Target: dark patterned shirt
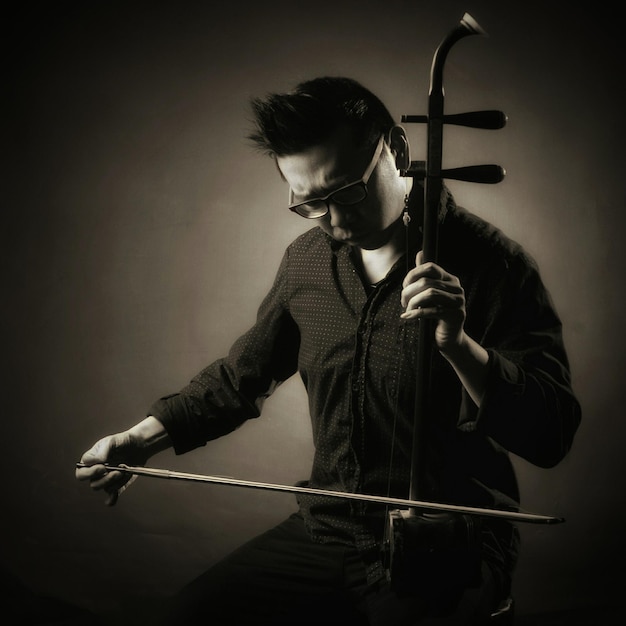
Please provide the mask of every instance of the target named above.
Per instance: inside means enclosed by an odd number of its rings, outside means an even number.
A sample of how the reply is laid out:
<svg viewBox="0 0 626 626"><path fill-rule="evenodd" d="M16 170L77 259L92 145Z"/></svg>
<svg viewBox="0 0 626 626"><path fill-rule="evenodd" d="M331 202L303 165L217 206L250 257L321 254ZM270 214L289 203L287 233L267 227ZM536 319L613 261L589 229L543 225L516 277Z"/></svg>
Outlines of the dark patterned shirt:
<svg viewBox="0 0 626 626"><path fill-rule="evenodd" d="M402 321L400 298L403 279L419 245L411 244L408 252L376 286L365 284L348 246L336 242L316 227L297 238L287 249L272 288L259 309L255 325L234 344L228 356L211 364L178 393L159 400L149 411L163 422L179 455L233 430L246 420L260 416L262 404L279 383L299 371L308 394L315 453L308 486L327 490L408 497L411 463L418 321ZM479 411L448 364L438 353L433 356L429 414L435 416L428 434L429 499L476 506L498 506L497 493L519 501L518 487L507 450L545 468L558 463L568 451L580 419L580 408L571 390L567 357L562 343L561 326L532 259L516 244L482 220L460 208L448 197L447 210L440 226L439 264L462 281L466 297L466 332L490 352L488 386ZM384 506L329 497L304 495L299 497L300 508L313 540L354 543L364 556L372 582L385 575L378 555L386 517ZM511 572L516 555L517 535L512 523L495 520L484 522L485 553L502 571Z"/></svg>

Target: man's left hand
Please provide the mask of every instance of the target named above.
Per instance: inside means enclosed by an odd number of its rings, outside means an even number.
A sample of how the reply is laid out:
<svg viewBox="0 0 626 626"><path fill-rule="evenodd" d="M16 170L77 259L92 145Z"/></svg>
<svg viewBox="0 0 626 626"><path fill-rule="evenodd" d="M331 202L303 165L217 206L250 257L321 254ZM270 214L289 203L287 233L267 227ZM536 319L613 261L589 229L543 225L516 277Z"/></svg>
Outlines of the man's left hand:
<svg viewBox="0 0 626 626"><path fill-rule="evenodd" d="M464 291L457 277L447 272L438 265L432 262L423 263L423 252L419 251L416 257L416 267L408 272L403 282L403 288L401 296L401 303L405 310L400 317L404 319L428 318L437 320L435 335L435 341L439 350L444 353L458 347L463 340L464 324L466 318L465 297Z"/></svg>

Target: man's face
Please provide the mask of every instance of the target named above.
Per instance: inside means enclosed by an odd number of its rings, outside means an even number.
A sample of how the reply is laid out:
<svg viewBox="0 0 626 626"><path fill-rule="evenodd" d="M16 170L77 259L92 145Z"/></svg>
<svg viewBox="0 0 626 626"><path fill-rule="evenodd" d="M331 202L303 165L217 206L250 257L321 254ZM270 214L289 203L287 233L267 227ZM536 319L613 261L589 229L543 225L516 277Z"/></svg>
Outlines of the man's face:
<svg viewBox="0 0 626 626"><path fill-rule="evenodd" d="M389 147L385 144L367 184L368 193L365 199L355 204L343 205L329 201L329 211L325 216L312 220L336 240L365 249L376 249L388 242L396 227L403 208L405 189L404 182L399 175ZM346 129L341 129L326 142L296 154L277 157L277 165L293 191L298 201L325 196L345 185L361 178L374 154L355 148L351 133Z"/></svg>

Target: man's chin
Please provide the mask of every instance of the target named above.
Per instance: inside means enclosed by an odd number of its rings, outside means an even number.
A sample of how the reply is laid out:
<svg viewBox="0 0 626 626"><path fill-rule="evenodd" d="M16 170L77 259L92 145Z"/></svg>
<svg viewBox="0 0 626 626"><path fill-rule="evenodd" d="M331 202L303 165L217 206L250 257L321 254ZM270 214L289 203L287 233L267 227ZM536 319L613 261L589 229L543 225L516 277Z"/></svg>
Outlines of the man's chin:
<svg viewBox="0 0 626 626"><path fill-rule="evenodd" d="M338 242L347 244L348 245L359 245L359 242L364 238L358 234L351 231L347 231L338 229L325 229L324 227L325 232Z"/></svg>
<svg viewBox="0 0 626 626"><path fill-rule="evenodd" d="M335 229L325 230L331 237L337 241L346 245L366 249L375 249L381 246L383 242L380 240L385 238L379 233L372 234L368 232L348 231Z"/></svg>
<svg viewBox="0 0 626 626"><path fill-rule="evenodd" d="M359 237L354 235L348 236L337 240L349 246L362 248L367 247L367 239L363 237Z"/></svg>
<svg viewBox="0 0 626 626"><path fill-rule="evenodd" d="M374 250L380 248L386 243L386 239L379 232L374 234L364 234L360 236L352 235L350 239L345 241L347 244L361 248L365 250Z"/></svg>

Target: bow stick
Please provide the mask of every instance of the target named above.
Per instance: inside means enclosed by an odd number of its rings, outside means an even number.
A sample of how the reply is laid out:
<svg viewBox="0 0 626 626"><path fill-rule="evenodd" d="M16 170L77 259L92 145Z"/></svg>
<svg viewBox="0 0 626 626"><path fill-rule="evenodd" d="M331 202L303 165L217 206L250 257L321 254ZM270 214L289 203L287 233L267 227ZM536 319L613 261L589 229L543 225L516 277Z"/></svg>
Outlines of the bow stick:
<svg viewBox="0 0 626 626"><path fill-rule="evenodd" d="M356 500L416 509L427 511L456 513L507 519L513 521L548 524L555 524L565 522L564 518L519 511L514 511L440 503L409 499L337 491L243 480L226 477L196 474L153 468L130 466L124 464L116 465L102 464L107 471L117 471L138 476L145 476L166 479L226 485L273 491L322 496ZM84 468L89 466L83 463L77 463L76 468Z"/></svg>

